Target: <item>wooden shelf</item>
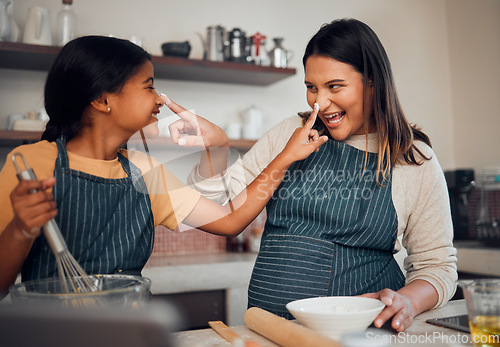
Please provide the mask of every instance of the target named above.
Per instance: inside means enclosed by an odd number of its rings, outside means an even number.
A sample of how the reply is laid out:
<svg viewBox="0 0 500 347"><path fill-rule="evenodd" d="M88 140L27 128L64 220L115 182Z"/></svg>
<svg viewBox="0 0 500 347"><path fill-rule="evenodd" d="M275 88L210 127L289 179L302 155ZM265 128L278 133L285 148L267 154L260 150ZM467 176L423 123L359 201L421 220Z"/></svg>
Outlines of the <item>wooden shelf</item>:
<svg viewBox="0 0 500 347"><path fill-rule="evenodd" d="M24 131L4 130L0 130L0 140L22 141L39 141L41 137L42 133L41 131Z"/></svg>
<svg viewBox="0 0 500 347"><path fill-rule="evenodd" d="M15 141L32 142L39 141L43 132L37 131L24 131L4 130L0 130L0 141ZM229 140L229 146L236 149L247 150L251 148L256 142L256 140L241 139L239 140ZM148 144L157 145L177 147L179 146L174 145L169 137L161 136L157 138L152 140L148 140ZM130 140L134 142L141 143L141 140Z"/></svg>
<svg viewBox="0 0 500 347"><path fill-rule="evenodd" d="M162 136L158 137L153 139L147 139L148 146L152 146L156 147L159 146L179 148L184 148L173 143L170 137ZM232 148L244 150L248 150L257 142L256 140L242 139L235 140L229 139L229 147ZM128 144L136 144L143 145L142 141L138 136L137 138L133 138L129 140Z"/></svg>
<svg viewBox="0 0 500 347"><path fill-rule="evenodd" d="M267 86L296 74L296 68L278 68L229 62L213 62L201 60L162 56L153 56L152 61L155 68L155 77L161 79L210 82ZM61 48L56 46L46 46L7 42L0 42L0 68L47 71Z"/></svg>

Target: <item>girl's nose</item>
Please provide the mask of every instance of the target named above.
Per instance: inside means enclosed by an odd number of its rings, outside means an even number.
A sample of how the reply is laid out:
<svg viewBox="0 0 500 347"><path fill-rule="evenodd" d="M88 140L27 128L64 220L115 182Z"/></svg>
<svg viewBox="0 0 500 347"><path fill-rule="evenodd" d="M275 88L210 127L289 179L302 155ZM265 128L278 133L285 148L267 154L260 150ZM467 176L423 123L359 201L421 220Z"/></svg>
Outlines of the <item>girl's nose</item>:
<svg viewBox="0 0 500 347"><path fill-rule="evenodd" d="M161 107L164 105L165 105L165 104L164 100L160 97L160 94L159 96L157 92L156 95L157 93L156 99L157 97L157 104L160 108Z"/></svg>

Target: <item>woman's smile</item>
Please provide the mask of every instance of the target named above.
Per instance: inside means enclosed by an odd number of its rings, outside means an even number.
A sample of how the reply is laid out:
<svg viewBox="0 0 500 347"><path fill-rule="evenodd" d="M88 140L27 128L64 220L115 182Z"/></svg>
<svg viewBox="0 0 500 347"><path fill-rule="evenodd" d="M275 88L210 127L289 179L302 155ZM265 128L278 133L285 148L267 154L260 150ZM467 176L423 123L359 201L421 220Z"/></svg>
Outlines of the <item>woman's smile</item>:
<svg viewBox="0 0 500 347"><path fill-rule="evenodd" d="M327 126L333 128L340 126L340 125L344 119L346 114L345 111L337 111L339 112L329 113L323 113L324 118L325 117Z"/></svg>

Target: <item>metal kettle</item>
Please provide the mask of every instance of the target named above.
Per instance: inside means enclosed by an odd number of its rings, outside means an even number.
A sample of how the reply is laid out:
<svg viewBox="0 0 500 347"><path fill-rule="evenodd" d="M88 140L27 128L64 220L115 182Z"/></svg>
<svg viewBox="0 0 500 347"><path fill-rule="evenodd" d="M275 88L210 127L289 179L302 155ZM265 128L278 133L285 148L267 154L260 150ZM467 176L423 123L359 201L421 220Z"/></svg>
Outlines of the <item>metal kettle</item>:
<svg viewBox="0 0 500 347"><path fill-rule="evenodd" d="M201 40L203 45L204 51L203 59L205 60L222 62L224 59L224 55L225 41L226 31L223 26L218 25L216 26L211 26L207 27L206 39L201 33L197 33Z"/></svg>
<svg viewBox="0 0 500 347"><path fill-rule="evenodd" d="M278 68L286 68L288 64L293 57L293 51L283 48L282 43L284 39L282 38L273 38L275 46L268 54L270 59L271 65Z"/></svg>

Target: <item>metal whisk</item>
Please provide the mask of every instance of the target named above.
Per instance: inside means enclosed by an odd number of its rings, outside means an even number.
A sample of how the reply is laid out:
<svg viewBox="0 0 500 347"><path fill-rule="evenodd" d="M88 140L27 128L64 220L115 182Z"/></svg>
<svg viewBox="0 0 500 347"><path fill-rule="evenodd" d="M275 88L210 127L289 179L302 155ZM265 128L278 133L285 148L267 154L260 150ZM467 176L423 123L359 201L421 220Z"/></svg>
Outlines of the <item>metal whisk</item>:
<svg viewBox="0 0 500 347"><path fill-rule="evenodd" d="M43 227L44 234L55 256L60 280L64 291L67 293L84 293L97 291L98 289L89 276L79 264L69 251L55 220L51 218ZM19 181L28 180L37 180L35 173L29 166L24 156L20 153L14 153L12 159ZM15 157L20 157L24 165L24 172L19 167ZM35 189L29 193L36 193ZM71 292L68 286L68 282L71 287Z"/></svg>

